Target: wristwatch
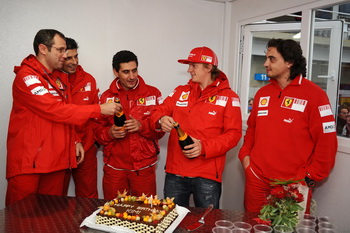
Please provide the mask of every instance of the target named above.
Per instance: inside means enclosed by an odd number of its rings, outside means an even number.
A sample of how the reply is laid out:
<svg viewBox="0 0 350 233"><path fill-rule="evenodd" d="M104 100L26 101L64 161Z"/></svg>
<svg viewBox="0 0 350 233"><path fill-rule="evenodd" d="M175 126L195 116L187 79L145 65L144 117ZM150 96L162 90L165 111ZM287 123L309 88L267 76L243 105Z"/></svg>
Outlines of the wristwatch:
<svg viewBox="0 0 350 233"><path fill-rule="evenodd" d="M305 181L309 187L311 187L315 186L316 183L315 180L312 179L306 176L305 179Z"/></svg>

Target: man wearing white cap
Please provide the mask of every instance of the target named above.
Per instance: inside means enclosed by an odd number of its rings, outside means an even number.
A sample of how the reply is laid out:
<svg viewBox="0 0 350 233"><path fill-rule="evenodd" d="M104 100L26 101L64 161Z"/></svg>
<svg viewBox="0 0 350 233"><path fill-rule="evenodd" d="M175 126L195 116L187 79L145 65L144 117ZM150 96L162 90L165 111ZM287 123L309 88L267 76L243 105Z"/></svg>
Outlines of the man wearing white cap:
<svg viewBox="0 0 350 233"><path fill-rule="evenodd" d="M217 68L219 62L216 55L209 47L198 47L191 51L187 59L178 60L179 63L190 65L187 71L192 77L186 85L179 86L165 99L163 104L157 107L151 118L151 124L157 129L166 132L170 132L167 155L164 191L164 196L175 197L175 203L182 206L188 206L191 194L196 207L206 207L213 203L215 208L219 208L219 202L221 194L221 184L227 151L236 146L241 137L241 130L242 124L239 97L230 87L226 75ZM182 150L178 142L177 132L173 128L174 121L179 123L182 129L193 139L194 143L185 147L186 150Z"/></svg>

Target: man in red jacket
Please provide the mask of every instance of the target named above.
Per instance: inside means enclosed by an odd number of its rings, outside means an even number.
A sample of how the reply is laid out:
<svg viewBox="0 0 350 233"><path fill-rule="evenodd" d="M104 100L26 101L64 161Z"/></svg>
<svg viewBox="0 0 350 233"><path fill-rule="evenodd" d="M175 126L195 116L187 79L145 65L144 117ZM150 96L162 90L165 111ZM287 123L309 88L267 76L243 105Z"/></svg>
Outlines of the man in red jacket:
<svg viewBox="0 0 350 233"><path fill-rule="evenodd" d="M32 193L62 195L65 172L67 168L75 168L84 158L84 151L72 128L71 124L84 124L88 119L98 117L102 114L111 115L120 110L120 105L113 103L101 105L96 104L83 106L79 105L68 104L67 84L57 76L53 74L53 70L61 68L66 57L66 48L65 37L61 32L51 29L42 29L35 36L33 44L36 56L30 55L24 59L19 67L15 67L16 78L13 83L13 105L10 117L7 141L7 165L6 176L8 183L6 198L6 206L15 202Z"/></svg>
<svg viewBox="0 0 350 233"><path fill-rule="evenodd" d="M266 71L271 83L259 89L254 98L253 107L247 122L248 128L244 139L244 143L239 153L239 157L245 170L245 198L244 203L246 211L259 212L264 204L271 188L271 179L286 180L301 180L305 178L306 183L311 187L318 181L322 180L328 176L334 165L337 148L336 127L330 104L326 93L317 85L305 78L306 72L306 60L303 56L300 45L293 40L271 39L267 45L266 60L264 64ZM308 213L311 196L311 189L309 189L307 206L306 210ZM305 184L304 190L308 189Z"/></svg>
<svg viewBox="0 0 350 233"><path fill-rule="evenodd" d="M95 137L99 144L104 145L104 163L103 190L105 199L112 199L116 197L118 193L126 191L131 195L138 196L144 193L148 195L156 195L156 182L155 171L159 149L158 141L165 133L152 131L149 126L149 119L155 107L161 100L161 94L158 89L145 83L142 77L138 75L138 60L135 54L129 51L124 50L115 54L113 58L113 71L116 77L110 85L110 88L103 93L100 98L100 103L114 102L116 98L119 98L127 119L123 127L118 127L114 125L113 117L107 116L102 116L98 121L95 133Z"/></svg>
<svg viewBox="0 0 350 233"><path fill-rule="evenodd" d="M176 88L155 111L152 117L151 125L165 132L170 132L166 164L166 175L164 187L164 196L175 197L174 202L182 206L189 206L190 197L192 194L196 206L205 208L211 204L218 209L222 189L221 185L227 152L238 144L241 136L242 123L239 96L229 87L229 82L225 74L217 68L218 62L216 54L209 47L197 47L190 52L187 59L178 60L178 62L189 65L187 72L192 76L186 85L181 85ZM178 142L178 137L173 125L174 121L178 122L183 130L193 139L194 143L185 147L186 150L182 150Z"/></svg>
<svg viewBox="0 0 350 233"><path fill-rule="evenodd" d="M87 122L81 125L76 125L75 128L77 134L84 148L85 154L83 162L79 164L77 168L67 170L66 176L65 187L63 195L67 195L71 173L72 173L75 186L75 193L77 197L98 198L97 183L97 157L96 159L97 148L95 142L92 125L93 119L89 119ZM91 75L83 70L83 68L79 65L78 52L78 44L73 38L66 38L67 51L66 52L67 57L65 58L62 69L64 75L68 75L69 90L71 97L71 102L74 104L83 105L96 104L99 102L98 97L98 91L95 78Z"/></svg>

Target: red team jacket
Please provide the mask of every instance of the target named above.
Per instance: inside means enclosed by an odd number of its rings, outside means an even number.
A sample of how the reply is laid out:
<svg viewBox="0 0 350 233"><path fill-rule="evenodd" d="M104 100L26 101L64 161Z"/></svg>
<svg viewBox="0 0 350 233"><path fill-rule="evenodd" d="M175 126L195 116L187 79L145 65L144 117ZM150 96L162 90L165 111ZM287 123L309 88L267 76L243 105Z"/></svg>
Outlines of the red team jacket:
<svg viewBox="0 0 350 233"><path fill-rule="evenodd" d="M248 127L246 134L244 138L244 143L239 153L240 161L245 155L250 155L251 159L250 165L254 172L259 176L266 179L293 179L297 180L302 179L307 175L311 178L317 181L321 180L328 176L330 171L334 165L337 148L337 143L335 122L329 101L325 92L318 86L300 75L293 80L287 87L282 90L274 79L271 79L270 84L263 87L257 92L254 99L253 108L247 121Z"/></svg>
<svg viewBox="0 0 350 233"><path fill-rule="evenodd" d="M176 131L172 130L169 137L166 166L166 172L182 176L193 177L201 177L221 182L223 170L225 165L226 153L238 143L241 137L242 122L239 97L230 87L226 76L222 71L216 80L202 91L197 83L195 83L190 80L187 85L179 86L165 99L163 104L158 107L152 115L152 125L155 125L159 118L166 115L172 116L175 121L178 121L182 129L189 135L201 141L205 155L193 159L189 159L183 155L181 148L178 143L178 139Z"/></svg>
<svg viewBox="0 0 350 233"><path fill-rule="evenodd" d="M142 124L141 131L134 133L128 133L126 137L122 139L114 139L109 136L108 132L110 128L114 123L113 116L101 116L98 121L95 132L95 139L102 145L104 145L104 163L118 169L137 170L156 163L159 150L158 140L165 134L162 132L156 132L150 129L149 124L149 118L155 107L161 99L161 92L156 88L146 84L142 78L138 76L139 83L133 89L126 91L119 85L119 79L115 79L110 85L110 88L101 95L100 99L100 103L113 102L116 97L119 97L125 114L128 120L130 115Z"/></svg>
<svg viewBox="0 0 350 233"><path fill-rule="evenodd" d="M69 78L71 101L74 104L81 105L98 104L99 100L98 95L99 90L97 89L96 82L95 78L91 75L83 70L83 69L79 64L74 74L69 74ZM82 125L76 125L75 128L77 134L84 147L84 150L87 151L93 146L95 142L93 130L93 125L92 121L95 119L90 119Z"/></svg>
<svg viewBox="0 0 350 233"><path fill-rule="evenodd" d="M76 167L75 140L75 136L69 124L82 124L90 118L96 118L100 116L100 105L79 106L67 103L66 95L67 91L66 84L60 78L55 76L49 71L38 61L34 55L30 55L22 61L21 66L15 68L16 77L13 84L13 107L10 116L7 143L7 165L6 178L10 178L16 175L34 173L47 173L64 169L71 167Z"/></svg>

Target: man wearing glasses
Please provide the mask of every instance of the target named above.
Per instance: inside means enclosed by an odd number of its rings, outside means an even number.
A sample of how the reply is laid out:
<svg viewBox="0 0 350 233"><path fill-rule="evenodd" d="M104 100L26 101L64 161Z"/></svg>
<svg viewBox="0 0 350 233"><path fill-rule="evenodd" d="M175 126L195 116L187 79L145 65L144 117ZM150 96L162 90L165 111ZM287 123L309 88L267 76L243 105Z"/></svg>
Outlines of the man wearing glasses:
<svg viewBox="0 0 350 233"><path fill-rule="evenodd" d="M13 84L13 105L9 122L7 145L7 165L6 176L8 183L6 198L6 206L11 204L33 193L61 195L63 187L66 168L75 168L84 158L84 150L73 130L73 124L83 124L90 118L98 118L100 114L111 115L120 110L120 105L114 103L87 105L80 105L68 104L66 81L61 79L52 72L56 69L60 69L66 57L66 44L64 34L52 29L41 29L34 38L34 50L36 55L30 55L23 60L20 66L16 66L14 70L16 74Z"/></svg>

